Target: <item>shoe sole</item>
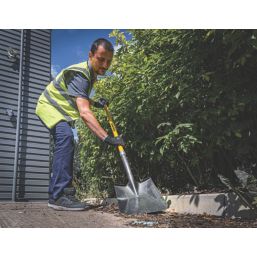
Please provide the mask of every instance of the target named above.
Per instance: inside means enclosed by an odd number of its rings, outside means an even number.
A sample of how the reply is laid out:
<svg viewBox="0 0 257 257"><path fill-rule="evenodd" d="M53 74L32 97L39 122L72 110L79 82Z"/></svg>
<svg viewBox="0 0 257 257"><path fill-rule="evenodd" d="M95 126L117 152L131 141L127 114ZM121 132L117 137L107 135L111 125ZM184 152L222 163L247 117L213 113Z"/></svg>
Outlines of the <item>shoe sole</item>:
<svg viewBox="0 0 257 257"><path fill-rule="evenodd" d="M80 208L72 208L61 206L56 205L48 203L48 207L53 208L53 209L63 211L61 210L66 211L81 211L90 209L89 205L88 207Z"/></svg>

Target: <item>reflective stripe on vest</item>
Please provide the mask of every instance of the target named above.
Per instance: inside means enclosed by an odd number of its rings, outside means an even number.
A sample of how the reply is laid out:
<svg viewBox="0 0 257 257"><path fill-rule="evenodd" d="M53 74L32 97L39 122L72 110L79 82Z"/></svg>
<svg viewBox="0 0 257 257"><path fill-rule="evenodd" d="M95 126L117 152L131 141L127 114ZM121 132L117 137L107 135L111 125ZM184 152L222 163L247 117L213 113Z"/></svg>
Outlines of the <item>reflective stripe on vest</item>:
<svg viewBox="0 0 257 257"><path fill-rule="evenodd" d="M61 82L62 78L61 76L58 80L54 79L53 84L55 87L59 92L66 100L74 109L78 110L77 105L75 103L70 97L66 91L64 91L60 85L60 80Z"/></svg>
<svg viewBox="0 0 257 257"><path fill-rule="evenodd" d="M79 71L86 75L86 76L89 80L90 82L90 86L88 90L88 96L89 96L91 91L93 87L93 78L90 77L92 77L90 73L90 71L86 70L86 69L74 66L70 66L67 70ZM58 82L60 82L62 78L62 76L60 76L58 80Z"/></svg>
<svg viewBox="0 0 257 257"><path fill-rule="evenodd" d="M67 116L67 114L58 104L55 100L51 98L46 88L43 93L47 100L62 114L68 122L74 121L73 120L68 114Z"/></svg>
<svg viewBox="0 0 257 257"><path fill-rule="evenodd" d="M56 78L53 80L53 84L54 86L58 91L73 108L78 111L77 105L76 104L66 91L60 86L61 81L63 81L63 72L60 77L59 75L58 81ZM63 115L68 122L72 121L73 119L70 117L68 115L58 104L54 99L52 99L47 90L47 88L44 92L44 94L48 101ZM72 67L67 68L67 70L72 70L81 72L86 75L89 80L90 80L90 72L87 70L86 69L74 66L70 66ZM92 83L90 83L89 93L91 91L92 87Z"/></svg>
<svg viewBox="0 0 257 257"><path fill-rule="evenodd" d="M72 71L80 73L88 79L89 82L88 95L92 89L94 81L93 78L94 74L92 69L87 62L83 62L69 67L61 71L53 81L46 87L44 92L41 95L38 101L36 109L36 113L48 128L53 128L59 121L64 120L68 122L74 121L80 117L80 115L76 103L75 98L69 95L67 86L68 80L66 82L65 72Z"/></svg>

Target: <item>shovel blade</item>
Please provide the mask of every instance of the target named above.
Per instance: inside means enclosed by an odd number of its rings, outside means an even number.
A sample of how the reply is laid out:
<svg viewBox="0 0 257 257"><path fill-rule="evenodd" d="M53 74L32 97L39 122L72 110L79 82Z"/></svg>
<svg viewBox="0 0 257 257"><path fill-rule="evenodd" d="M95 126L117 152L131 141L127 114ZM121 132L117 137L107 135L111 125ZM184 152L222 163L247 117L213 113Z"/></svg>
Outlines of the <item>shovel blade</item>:
<svg viewBox="0 0 257 257"><path fill-rule="evenodd" d="M140 214L158 212L165 210L167 207L167 205L151 178L150 178L140 183L136 183L136 193L133 188L129 182L126 186L115 186L116 197L117 197L119 208L122 213L131 214Z"/></svg>

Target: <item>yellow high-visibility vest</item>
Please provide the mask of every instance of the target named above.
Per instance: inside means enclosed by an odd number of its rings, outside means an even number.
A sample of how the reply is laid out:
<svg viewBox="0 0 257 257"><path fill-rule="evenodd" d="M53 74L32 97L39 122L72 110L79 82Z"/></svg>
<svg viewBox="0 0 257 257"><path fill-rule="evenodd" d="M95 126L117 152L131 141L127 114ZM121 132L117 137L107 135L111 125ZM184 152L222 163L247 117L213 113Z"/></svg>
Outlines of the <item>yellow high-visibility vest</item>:
<svg viewBox="0 0 257 257"><path fill-rule="evenodd" d="M88 94L89 96L93 86L93 72L92 67L89 66L88 62L83 62L68 67L60 72L52 82L48 85L40 96L37 105L36 109L36 113L43 122L49 129L53 128L56 124L62 120L70 122L74 121L80 117L76 104L74 97L69 96L67 86L73 76L72 73L77 72L81 73L87 78L89 82Z"/></svg>

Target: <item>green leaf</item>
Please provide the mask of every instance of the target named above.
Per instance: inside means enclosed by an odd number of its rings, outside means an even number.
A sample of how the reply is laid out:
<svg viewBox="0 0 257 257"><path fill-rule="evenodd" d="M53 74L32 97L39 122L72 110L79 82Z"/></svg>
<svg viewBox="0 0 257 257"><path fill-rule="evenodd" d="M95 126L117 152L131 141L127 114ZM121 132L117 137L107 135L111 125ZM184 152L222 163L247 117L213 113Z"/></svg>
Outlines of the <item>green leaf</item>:
<svg viewBox="0 0 257 257"><path fill-rule="evenodd" d="M235 136L239 138L242 138L242 134L239 132L235 132Z"/></svg>

